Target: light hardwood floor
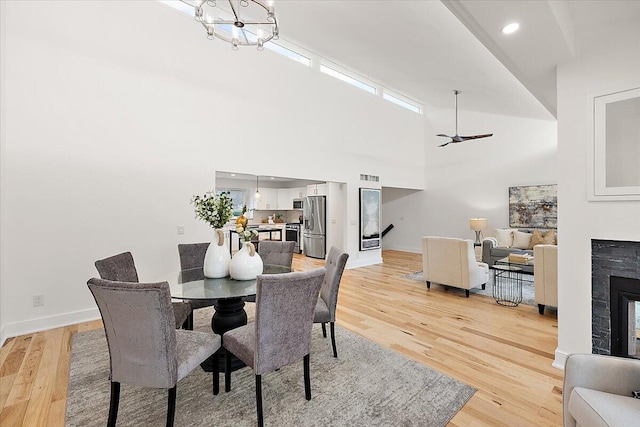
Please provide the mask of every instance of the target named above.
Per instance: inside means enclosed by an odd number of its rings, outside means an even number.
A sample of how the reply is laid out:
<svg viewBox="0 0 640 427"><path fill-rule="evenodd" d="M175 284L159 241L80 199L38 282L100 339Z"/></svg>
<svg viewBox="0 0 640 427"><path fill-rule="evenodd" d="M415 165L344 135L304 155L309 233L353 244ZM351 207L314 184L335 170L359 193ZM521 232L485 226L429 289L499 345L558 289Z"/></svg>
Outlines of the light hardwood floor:
<svg viewBox="0 0 640 427"><path fill-rule="evenodd" d="M403 279L403 275L422 269L421 255L395 251L383 251L384 264L346 271L341 282L337 324L479 389L452 420L449 426L562 426L562 372L551 367L557 342L557 317L553 314L538 315L536 307L521 305L516 308L499 307L491 298L474 295L467 299L461 290L448 290L435 285L428 291L424 283ZM71 334L102 327L99 321L85 323L9 339L0 350L0 426L64 426ZM325 262L295 255L294 269L301 270L322 266Z"/></svg>

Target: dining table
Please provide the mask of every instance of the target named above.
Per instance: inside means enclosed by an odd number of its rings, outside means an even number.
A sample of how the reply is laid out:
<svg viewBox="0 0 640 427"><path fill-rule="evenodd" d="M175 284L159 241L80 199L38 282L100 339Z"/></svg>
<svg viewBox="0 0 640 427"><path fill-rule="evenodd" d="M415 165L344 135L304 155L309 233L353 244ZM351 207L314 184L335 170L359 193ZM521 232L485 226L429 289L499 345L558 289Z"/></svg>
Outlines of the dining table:
<svg viewBox="0 0 640 427"><path fill-rule="evenodd" d="M257 278L249 280L236 280L228 276L221 278L206 278L202 266L169 274L164 277L159 278L159 281L165 281L169 283L172 298L187 301L212 301L215 309L211 322L211 329L224 340L224 333L230 330L247 324L247 314L244 308L245 304L243 297L256 296L256 288ZM264 264L262 274L281 274L293 271L290 267L276 265ZM209 372L213 371L213 363L218 363L221 371L224 371L224 359L214 360L213 356L201 364L204 370ZM237 358L232 358L232 370L236 370L246 365Z"/></svg>

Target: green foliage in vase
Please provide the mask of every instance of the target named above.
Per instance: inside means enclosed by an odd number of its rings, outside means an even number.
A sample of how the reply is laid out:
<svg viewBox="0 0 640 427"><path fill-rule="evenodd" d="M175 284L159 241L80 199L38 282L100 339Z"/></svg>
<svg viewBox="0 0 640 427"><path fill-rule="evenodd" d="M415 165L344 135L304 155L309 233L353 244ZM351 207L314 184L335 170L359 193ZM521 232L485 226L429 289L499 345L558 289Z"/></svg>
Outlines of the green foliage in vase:
<svg viewBox="0 0 640 427"><path fill-rule="evenodd" d="M202 196L197 195L193 196L191 202L195 207L196 218L200 219L210 224L215 229L222 228L231 218L233 213L232 202L229 192L222 192L218 194L213 192L209 192Z"/></svg>

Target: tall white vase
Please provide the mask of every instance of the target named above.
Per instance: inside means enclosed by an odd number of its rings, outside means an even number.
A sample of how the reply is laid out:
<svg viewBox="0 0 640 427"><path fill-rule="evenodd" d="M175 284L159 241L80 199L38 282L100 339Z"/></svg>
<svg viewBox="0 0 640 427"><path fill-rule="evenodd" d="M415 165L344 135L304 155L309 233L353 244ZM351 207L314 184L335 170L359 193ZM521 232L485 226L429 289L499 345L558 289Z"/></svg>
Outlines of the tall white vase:
<svg viewBox="0 0 640 427"><path fill-rule="evenodd" d="M223 229L216 229L213 241L209 246L206 253L204 261L204 275L208 278L222 278L229 275L229 266L231 259L231 257L228 246L225 241Z"/></svg>
<svg viewBox="0 0 640 427"><path fill-rule="evenodd" d="M263 267L263 262L259 254L255 250L254 245L250 242L245 242L242 247L233 257L229 266L229 272L232 279L239 280L248 280L255 279L258 275L262 273Z"/></svg>

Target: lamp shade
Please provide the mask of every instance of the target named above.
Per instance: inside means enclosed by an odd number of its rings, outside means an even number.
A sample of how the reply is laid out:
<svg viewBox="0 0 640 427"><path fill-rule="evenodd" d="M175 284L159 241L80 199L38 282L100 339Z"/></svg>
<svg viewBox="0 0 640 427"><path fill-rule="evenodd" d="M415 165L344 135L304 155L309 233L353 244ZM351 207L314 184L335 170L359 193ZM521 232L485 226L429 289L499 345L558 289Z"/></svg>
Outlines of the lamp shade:
<svg viewBox="0 0 640 427"><path fill-rule="evenodd" d="M471 218L470 221L470 229L476 231L480 231L482 230L486 227L487 223L487 219L485 218Z"/></svg>

